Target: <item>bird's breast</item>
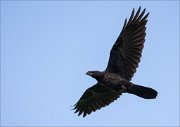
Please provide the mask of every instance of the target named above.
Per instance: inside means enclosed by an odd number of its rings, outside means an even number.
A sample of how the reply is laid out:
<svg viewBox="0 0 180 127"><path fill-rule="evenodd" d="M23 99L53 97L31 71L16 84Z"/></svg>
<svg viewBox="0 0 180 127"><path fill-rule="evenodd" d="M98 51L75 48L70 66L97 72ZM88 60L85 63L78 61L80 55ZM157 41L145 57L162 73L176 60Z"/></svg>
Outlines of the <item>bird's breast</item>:
<svg viewBox="0 0 180 127"><path fill-rule="evenodd" d="M112 85L117 85L123 82L124 80L125 79L120 76L116 74L110 73L107 74L106 73L103 79L103 81L105 84Z"/></svg>

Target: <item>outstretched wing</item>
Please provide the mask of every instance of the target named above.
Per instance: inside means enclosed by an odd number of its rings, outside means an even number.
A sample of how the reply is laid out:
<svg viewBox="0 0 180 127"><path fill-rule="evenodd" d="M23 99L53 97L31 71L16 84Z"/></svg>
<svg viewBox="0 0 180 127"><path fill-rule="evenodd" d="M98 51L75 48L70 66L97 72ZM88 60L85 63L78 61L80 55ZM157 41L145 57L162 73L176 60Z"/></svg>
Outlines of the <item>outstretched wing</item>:
<svg viewBox="0 0 180 127"><path fill-rule="evenodd" d="M93 86L87 89L76 104L74 106L75 113L79 112L78 116L82 114L83 114L83 117L87 116L86 115L96 111L97 110L108 105L118 98L119 98L119 97L121 93L118 92L106 86L105 87L102 83L98 83Z"/></svg>
<svg viewBox="0 0 180 127"><path fill-rule="evenodd" d="M135 15L134 14L134 8L128 22L127 23L127 19L125 19L124 25L122 30L120 34L112 48L110 54L110 56L107 68L106 67L106 71L110 72L115 73L123 77L128 80L132 80L131 79L136 71L136 69L138 66L138 64L140 61L142 50L144 46L145 39L146 33L145 34L147 19L147 18L149 14L148 12L144 17L145 9L140 14L141 7L139 7L139 8Z"/></svg>

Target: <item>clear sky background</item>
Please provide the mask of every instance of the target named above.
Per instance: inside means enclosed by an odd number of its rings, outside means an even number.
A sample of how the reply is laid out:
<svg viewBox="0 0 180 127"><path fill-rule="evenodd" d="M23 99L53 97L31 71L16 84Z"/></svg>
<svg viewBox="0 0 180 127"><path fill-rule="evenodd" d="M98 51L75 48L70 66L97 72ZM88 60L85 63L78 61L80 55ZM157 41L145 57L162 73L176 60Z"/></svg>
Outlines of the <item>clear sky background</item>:
<svg viewBox="0 0 180 127"><path fill-rule="evenodd" d="M179 1L142 1L138 2L128 1L129 2L121 1L71 1L67 2L63 1L24 1L1 1L1 125L6 126L10 125L17 126L45 126L69 126L73 125L80 126L90 126L99 125L106 126L110 125L125 126L179 126L179 28ZM125 18L130 16L133 8L137 10L140 5L147 10L150 14L148 18L146 40L140 65L135 75L132 80L134 83L154 88L159 92L157 99L153 100L146 100L129 94L125 94L116 101L108 106L84 118L78 116L71 110L85 90L97 82L85 74L88 70L105 70L108 61L110 50L122 28Z"/></svg>

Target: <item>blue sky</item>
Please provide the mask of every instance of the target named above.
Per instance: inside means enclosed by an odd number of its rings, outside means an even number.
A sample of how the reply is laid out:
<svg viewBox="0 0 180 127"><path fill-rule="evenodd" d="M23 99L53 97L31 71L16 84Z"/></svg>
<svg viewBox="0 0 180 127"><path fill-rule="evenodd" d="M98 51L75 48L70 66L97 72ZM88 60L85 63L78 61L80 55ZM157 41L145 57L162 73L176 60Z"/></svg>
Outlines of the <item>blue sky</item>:
<svg viewBox="0 0 180 127"><path fill-rule="evenodd" d="M24 1L1 1L1 125L6 126L10 125L17 126L70 126L74 125L79 126L110 125L125 126L179 126L179 1L141 1L137 2L129 1L74 1L62 2L54 1ZM145 100L129 94L125 94L112 104L84 118L78 116L71 110L85 90L97 82L85 74L86 71L93 70L105 70L109 56L109 52L120 32L126 17L129 17L133 8L137 9L140 5L150 13L148 19L146 40L140 64L135 75L132 80L134 83L154 88L159 92L157 99L153 100Z"/></svg>

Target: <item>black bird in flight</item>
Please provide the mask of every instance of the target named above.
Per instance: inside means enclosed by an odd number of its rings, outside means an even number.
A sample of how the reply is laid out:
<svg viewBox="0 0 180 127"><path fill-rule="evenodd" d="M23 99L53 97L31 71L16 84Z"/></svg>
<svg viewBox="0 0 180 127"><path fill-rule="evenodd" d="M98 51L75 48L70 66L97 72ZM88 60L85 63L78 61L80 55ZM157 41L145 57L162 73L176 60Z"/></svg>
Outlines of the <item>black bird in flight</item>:
<svg viewBox="0 0 180 127"><path fill-rule="evenodd" d="M133 94L145 99L155 99L158 93L154 89L138 85L135 84L131 82L130 81L136 71L136 67L137 68L140 61L142 50L144 46L145 39L146 33L145 34L147 19L149 13L148 13L144 16L146 8L141 13L141 8L140 6L138 10L135 15L134 12L134 8L128 21L127 23L127 18L126 18L121 32L110 52L110 56L109 61L107 67L104 71L88 71L86 74L96 79L97 83L93 86L87 89L76 104L74 106L75 113L79 112L78 116L82 114L84 118L86 115L96 111L97 110L108 105L118 98L123 93L128 93Z"/></svg>

